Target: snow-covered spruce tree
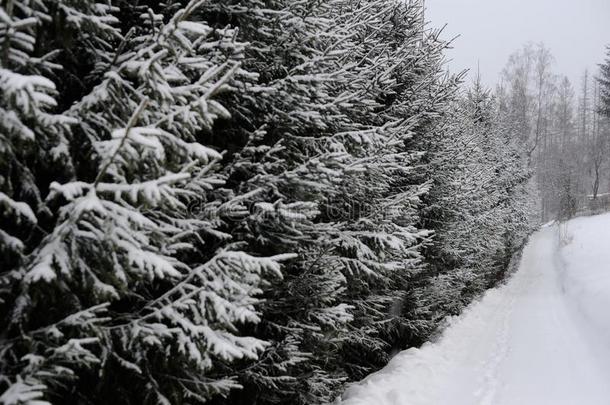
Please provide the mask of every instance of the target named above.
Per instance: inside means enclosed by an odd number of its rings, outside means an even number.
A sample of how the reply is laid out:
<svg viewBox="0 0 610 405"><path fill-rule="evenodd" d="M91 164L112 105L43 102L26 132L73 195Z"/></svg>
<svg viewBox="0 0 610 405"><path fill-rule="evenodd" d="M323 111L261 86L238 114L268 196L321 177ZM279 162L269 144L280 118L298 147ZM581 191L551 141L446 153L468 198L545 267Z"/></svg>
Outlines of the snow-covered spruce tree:
<svg viewBox="0 0 610 405"><path fill-rule="evenodd" d="M389 361L391 352L406 348L419 325L404 316L405 295L411 280L422 268L421 247L430 242L431 233L420 226L421 197L427 193L431 184L423 168L427 166L427 157L417 143L432 136L457 88L458 78L445 74L443 52L448 44L438 38L438 32L424 30L420 3L370 1L359 3L347 13L343 25L346 32L357 33L350 38L352 50L344 64L354 70L348 74L350 87L359 101L345 113L357 124L346 135L359 141L348 142L359 165L366 168L363 174L349 176L344 184L345 202L367 208L342 225L362 246L354 246L344 241L337 250L360 267L347 267L348 294L355 318L342 349L343 359L351 379L360 379Z"/></svg>
<svg viewBox="0 0 610 405"><path fill-rule="evenodd" d="M10 1L0 11L3 58L0 72L2 128L3 177L0 184L2 213L2 323L0 341L0 404L45 403L168 403L201 402L238 386L230 373L219 375L208 373L214 364L256 357L266 346L264 341L239 334L238 325L261 320L253 305L265 278L280 277L280 261L288 256L265 258L247 255L221 230L228 217L241 216L252 193L239 195L223 189L224 178L218 167L223 155L204 144L209 139L214 121L230 116L225 107L215 100L221 92L231 90L230 78L246 74L239 68L244 45L235 41L236 32L231 28L213 29L194 16L202 1L191 1L182 8L159 5L150 8L121 3L121 9L94 2ZM79 71L87 91L77 97L56 90L73 88L58 62L70 51L92 58L89 71ZM66 112L53 115L57 100L76 100ZM192 201L200 202L199 216L187 210ZM66 27L66 31L50 37L51 27ZM65 79L58 87L48 77ZM97 28L107 33L92 39Z"/></svg>
<svg viewBox="0 0 610 405"><path fill-rule="evenodd" d="M231 15L240 29L240 40L251 43L243 63L247 69L258 73L255 84L246 84L242 92L233 96L238 100L231 103L235 125L224 129L227 136L247 142L243 152L236 155L230 174L230 183L242 191L264 188L260 203L253 205L249 219L237 225L232 233L262 254L273 254L285 251L299 251L299 260L286 267L284 277L266 289L263 321L256 329L257 336L276 343L266 351L262 361L246 367L242 377L246 390L230 399L228 403L272 403L292 401L298 403L318 403L329 401L345 379L345 374L336 358L339 339L352 317L342 297L345 291L345 280L338 266L327 266L328 244L334 230L334 223L323 219L325 202L342 193L338 186L348 172L351 157L346 151L332 148L331 142L324 141L350 124L336 106L340 99L331 86L339 80L338 56L347 50L337 46L341 38L334 34L331 16L340 9L340 2L292 2L276 1L249 7L241 3L211 2L208 15L222 22Z"/></svg>
<svg viewBox="0 0 610 405"><path fill-rule="evenodd" d="M431 130L454 87L442 74L442 51L446 46L435 34L423 34L419 4L381 1L288 2L276 1L249 7L241 2L210 2L206 8L206 19L223 23L230 20L240 28L239 40L253 44L246 51L245 68L258 73L255 84L249 83L227 103L237 125L217 128L227 137L246 144L242 152L235 155L236 164L231 166L230 185L244 191L267 188L260 204L253 204L250 217L231 231L263 255L298 250L300 259L285 268L284 278L266 289L263 322L256 327L257 336L278 342L267 350L262 361L244 367L242 380L247 389L230 398L229 403L321 403L331 400L346 379L357 379L384 365L393 346L411 327L398 310L392 312L404 290L406 279L418 269L420 244L430 235L417 227L419 198L427 189L425 178L412 172L422 155L411 147L412 138Z"/></svg>
<svg viewBox="0 0 610 405"><path fill-rule="evenodd" d="M432 165L435 182L428 197L430 202L426 218L435 232L434 242L426 250L426 257L429 269L412 294L416 302L413 316L426 322L430 333L446 315L455 315L476 296L502 278L515 251L520 247L530 230L527 200L532 197L527 193L526 185L530 177L524 150L514 141L499 112L495 98L477 82L454 105L442 143L438 144Z"/></svg>

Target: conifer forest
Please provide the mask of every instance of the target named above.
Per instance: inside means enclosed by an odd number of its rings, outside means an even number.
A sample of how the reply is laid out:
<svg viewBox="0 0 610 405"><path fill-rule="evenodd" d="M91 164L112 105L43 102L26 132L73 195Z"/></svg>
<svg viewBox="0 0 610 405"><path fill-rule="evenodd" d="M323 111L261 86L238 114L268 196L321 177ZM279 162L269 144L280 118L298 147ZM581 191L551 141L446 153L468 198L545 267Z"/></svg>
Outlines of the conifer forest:
<svg viewBox="0 0 610 405"><path fill-rule="evenodd" d="M599 65L574 83L557 71L552 53L543 43L528 43L513 53L495 86L486 85L477 74L449 70L447 52L454 43L427 21L423 0L0 0L0 405L198 405L316 405L341 403L345 390L386 366L398 353L436 340L447 324L488 291L502 285L518 268L529 237L545 222L564 224L572 218L610 209L610 49L599 49ZM407 400L386 404L407 405L421 403Z"/></svg>

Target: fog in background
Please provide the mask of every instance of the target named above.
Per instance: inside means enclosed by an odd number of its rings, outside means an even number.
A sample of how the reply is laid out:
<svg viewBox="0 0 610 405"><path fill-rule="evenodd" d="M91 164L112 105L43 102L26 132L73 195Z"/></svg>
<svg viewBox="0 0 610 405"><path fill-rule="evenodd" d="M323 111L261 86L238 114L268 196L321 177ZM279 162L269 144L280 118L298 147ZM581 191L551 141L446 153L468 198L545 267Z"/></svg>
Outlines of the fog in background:
<svg viewBox="0 0 610 405"><path fill-rule="evenodd" d="M586 68L597 70L597 64L603 61L606 45L610 43L610 0L509 0L426 0L427 15L432 27L439 28L447 24L443 38L451 38L460 35L454 42L454 49L446 53L451 60L450 67L453 71L471 68L471 73L476 72L479 61L483 82L493 87L510 54L529 41L536 42L543 42L548 46L557 60L553 70L567 76L578 89L583 73Z"/></svg>

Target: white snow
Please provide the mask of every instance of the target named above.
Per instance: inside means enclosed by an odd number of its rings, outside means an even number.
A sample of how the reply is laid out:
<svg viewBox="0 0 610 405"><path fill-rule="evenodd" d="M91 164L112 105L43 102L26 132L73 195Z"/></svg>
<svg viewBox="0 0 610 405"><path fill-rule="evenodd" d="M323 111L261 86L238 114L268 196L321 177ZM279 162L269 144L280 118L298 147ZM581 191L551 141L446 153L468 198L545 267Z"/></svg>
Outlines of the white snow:
<svg viewBox="0 0 610 405"><path fill-rule="evenodd" d="M0 191L0 206L4 206L18 214L28 219L28 221L34 224L37 224L37 218L36 216L28 204L14 200L5 194Z"/></svg>
<svg viewBox="0 0 610 405"><path fill-rule="evenodd" d="M561 275L564 283L567 297L571 303L578 311L579 315L588 325L594 329L595 336L606 342L610 349L610 221L610 214L600 216L580 218L569 222L566 228L562 230L562 245L560 260ZM610 403L610 397L607 402Z"/></svg>
<svg viewBox="0 0 610 405"><path fill-rule="evenodd" d="M610 403L610 260L610 213L601 216L575 219L566 224L547 226L532 236L524 252L519 270L501 287L491 290L479 301L470 306L462 316L453 319L438 341L426 345L420 349L411 349L397 355L385 369L348 388L339 404L348 405L593 405Z"/></svg>

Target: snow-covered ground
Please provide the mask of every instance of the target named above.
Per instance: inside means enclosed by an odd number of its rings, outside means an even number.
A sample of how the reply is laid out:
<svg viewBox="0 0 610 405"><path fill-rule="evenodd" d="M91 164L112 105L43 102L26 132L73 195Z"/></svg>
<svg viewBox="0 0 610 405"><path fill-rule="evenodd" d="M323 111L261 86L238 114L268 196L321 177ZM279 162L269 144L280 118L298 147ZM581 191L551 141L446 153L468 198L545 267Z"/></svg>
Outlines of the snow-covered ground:
<svg viewBox="0 0 610 405"><path fill-rule="evenodd" d="M576 219L560 226L546 226L532 236L524 252L519 270L502 286L488 292L480 301L473 304L459 317L452 319L449 326L438 341L397 355L385 369L348 388L339 402L344 405L610 405L610 214L593 217Z"/></svg>

